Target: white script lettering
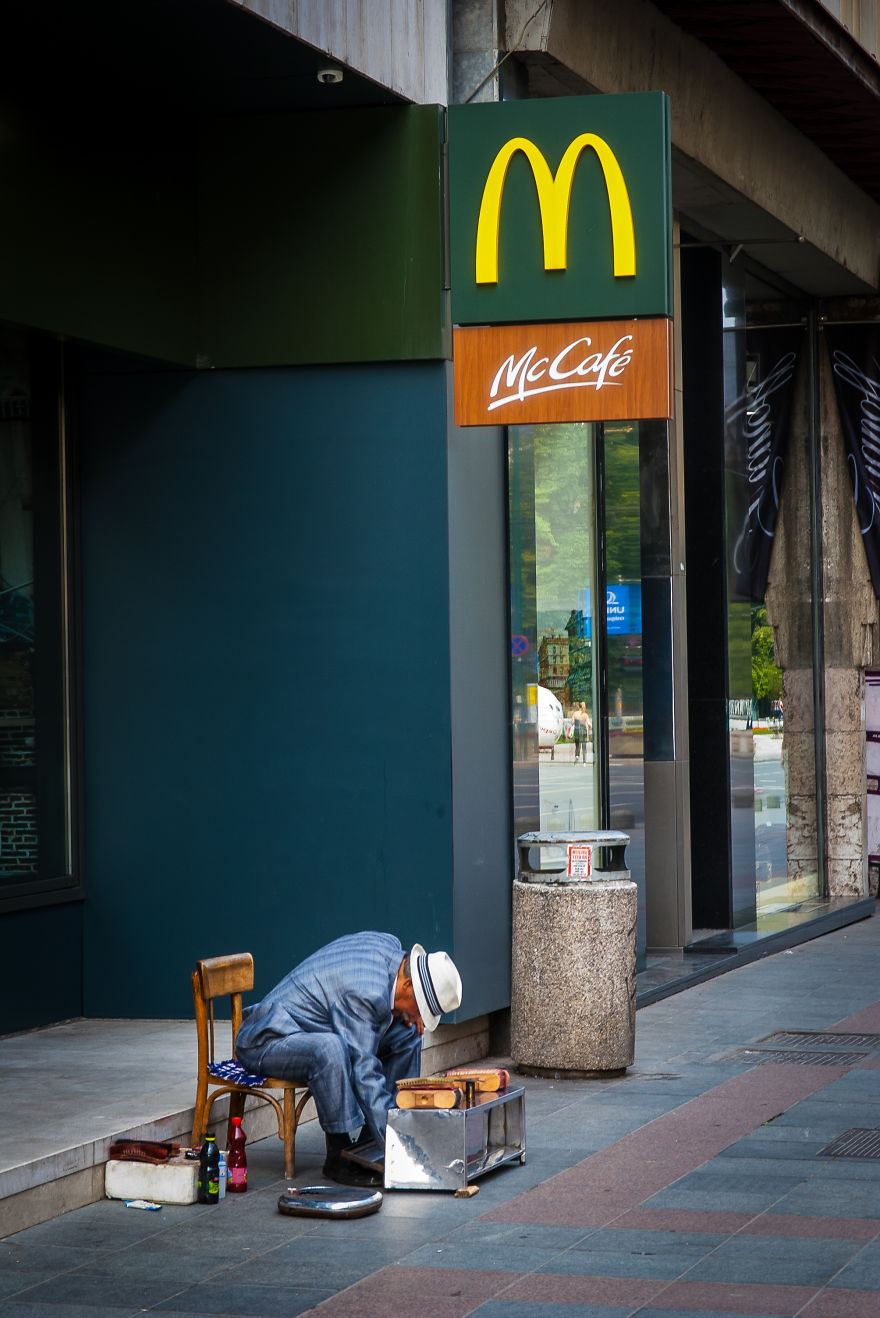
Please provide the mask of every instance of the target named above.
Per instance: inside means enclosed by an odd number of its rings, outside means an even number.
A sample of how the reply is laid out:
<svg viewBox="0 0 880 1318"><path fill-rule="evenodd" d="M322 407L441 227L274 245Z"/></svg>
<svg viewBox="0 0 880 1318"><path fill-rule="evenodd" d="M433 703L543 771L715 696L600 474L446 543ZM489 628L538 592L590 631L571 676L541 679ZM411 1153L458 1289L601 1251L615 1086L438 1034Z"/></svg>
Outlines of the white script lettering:
<svg viewBox="0 0 880 1318"><path fill-rule="evenodd" d="M747 444L747 476L749 485L758 487L757 493L750 503L745 515L741 531L734 547L734 566L739 573L744 571L743 553L753 530L758 530L771 539L774 534L775 511L779 504L782 461L778 456L771 466L773 419L769 401L771 396L791 380L796 359L794 351L781 357L764 379L756 384L753 389L744 391L727 412L728 424L744 415L742 432ZM766 520L761 511L769 491L772 501L768 508L771 517Z"/></svg>
<svg viewBox="0 0 880 1318"><path fill-rule="evenodd" d="M590 338L582 337L563 347L551 361L548 357L538 357L538 345L533 345L517 361L511 353L501 365L491 385L489 410L541 394L576 388L594 388L598 391L609 385L619 385L619 380L633 359L633 348L622 346L632 342L632 335L624 335L606 352L584 352L593 346ZM553 383L540 383L546 379Z"/></svg>
<svg viewBox="0 0 880 1318"><path fill-rule="evenodd" d="M859 513L862 535L867 534L878 515L878 494L874 484L880 482L880 381L867 375L855 361L844 352L838 350L833 353L833 370L838 377L861 393L860 410L861 452L867 478L865 492L870 502L870 511L864 507L864 495L860 499L859 476L858 468L851 455L850 463L854 492L854 500Z"/></svg>

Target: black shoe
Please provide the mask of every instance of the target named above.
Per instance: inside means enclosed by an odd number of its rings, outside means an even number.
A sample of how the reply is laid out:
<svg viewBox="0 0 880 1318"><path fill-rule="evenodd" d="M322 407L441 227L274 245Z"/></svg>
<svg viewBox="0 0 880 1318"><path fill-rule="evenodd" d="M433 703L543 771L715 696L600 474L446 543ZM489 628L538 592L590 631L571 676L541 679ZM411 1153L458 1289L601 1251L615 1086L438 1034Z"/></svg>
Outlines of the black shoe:
<svg viewBox="0 0 880 1318"><path fill-rule="evenodd" d="M322 1174L339 1184L361 1188L381 1188L383 1184L383 1178L348 1159L344 1159L340 1156L328 1157L323 1165Z"/></svg>

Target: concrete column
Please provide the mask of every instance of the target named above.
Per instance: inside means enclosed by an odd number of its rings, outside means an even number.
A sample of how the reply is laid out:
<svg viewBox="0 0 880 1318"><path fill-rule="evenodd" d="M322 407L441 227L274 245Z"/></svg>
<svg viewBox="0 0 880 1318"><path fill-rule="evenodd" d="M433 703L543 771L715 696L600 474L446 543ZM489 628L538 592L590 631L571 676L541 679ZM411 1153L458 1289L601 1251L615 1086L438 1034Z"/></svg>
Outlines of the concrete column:
<svg viewBox="0 0 880 1318"><path fill-rule="evenodd" d="M475 102L499 101L499 74L496 67L500 58L499 16L497 0L452 0L452 38L453 56L451 104L460 104L471 99Z"/></svg>

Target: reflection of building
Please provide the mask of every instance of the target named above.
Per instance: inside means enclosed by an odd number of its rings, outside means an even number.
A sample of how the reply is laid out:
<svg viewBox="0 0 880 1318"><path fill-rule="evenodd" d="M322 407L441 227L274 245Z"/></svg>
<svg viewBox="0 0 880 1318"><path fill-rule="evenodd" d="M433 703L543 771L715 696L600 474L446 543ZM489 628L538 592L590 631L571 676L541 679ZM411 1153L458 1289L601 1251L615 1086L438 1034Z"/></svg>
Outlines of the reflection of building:
<svg viewBox="0 0 880 1318"><path fill-rule="evenodd" d="M565 634L552 634L541 639L538 655L539 671L539 682L551 690L564 706L569 672L569 637Z"/></svg>
<svg viewBox="0 0 880 1318"><path fill-rule="evenodd" d="M573 611L566 625L569 641L568 706L584 703L588 709L592 709L593 701L591 655L591 639L589 635L589 618L582 610Z"/></svg>

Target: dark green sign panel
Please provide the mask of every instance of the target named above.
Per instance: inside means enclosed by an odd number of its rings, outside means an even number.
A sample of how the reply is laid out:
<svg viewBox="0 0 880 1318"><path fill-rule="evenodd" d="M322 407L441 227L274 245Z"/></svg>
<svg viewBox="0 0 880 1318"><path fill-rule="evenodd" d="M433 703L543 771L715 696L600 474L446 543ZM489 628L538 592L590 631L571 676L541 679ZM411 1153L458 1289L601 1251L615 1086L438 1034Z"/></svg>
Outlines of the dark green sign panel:
<svg viewBox="0 0 880 1318"><path fill-rule="evenodd" d="M449 147L453 321L459 325L672 315L672 266L669 101L662 92L546 99L449 107Z"/></svg>

